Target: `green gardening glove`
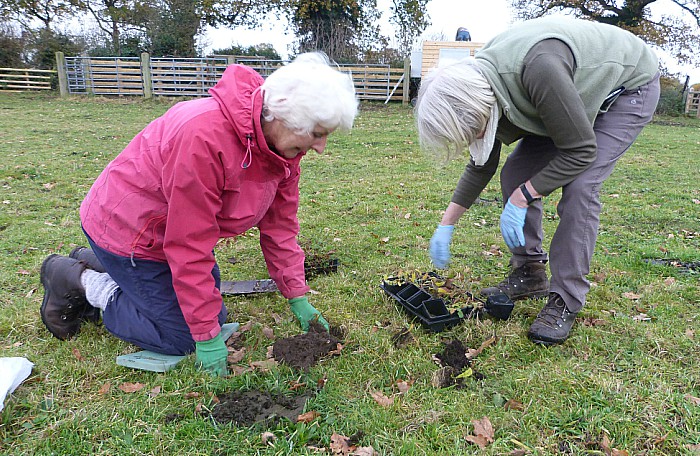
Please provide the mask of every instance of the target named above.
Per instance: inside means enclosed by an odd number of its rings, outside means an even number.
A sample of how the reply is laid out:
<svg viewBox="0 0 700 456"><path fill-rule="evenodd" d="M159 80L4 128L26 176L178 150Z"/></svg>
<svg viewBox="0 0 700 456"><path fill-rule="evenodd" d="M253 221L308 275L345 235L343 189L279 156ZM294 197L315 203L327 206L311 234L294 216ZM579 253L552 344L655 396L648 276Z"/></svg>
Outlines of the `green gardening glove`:
<svg viewBox="0 0 700 456"><path fill-rule="evenodd" d="M228 374L227 367L227 361L228 351L220 332L217 336L209 340L196 342L196 363L198 367L209 372L215 376L224 376Z"/></svg>
<svg viewBox="0 0 700 456"><path fill-rule="evenodd" d="M328 322L324 319L319 311L311 305L306 297L302 295L302 297L293 298L288 301L292 311L299 321L301 328L305 331L309 331L309 322L316 320L326 328L327 332L330 328Z"/></svg>

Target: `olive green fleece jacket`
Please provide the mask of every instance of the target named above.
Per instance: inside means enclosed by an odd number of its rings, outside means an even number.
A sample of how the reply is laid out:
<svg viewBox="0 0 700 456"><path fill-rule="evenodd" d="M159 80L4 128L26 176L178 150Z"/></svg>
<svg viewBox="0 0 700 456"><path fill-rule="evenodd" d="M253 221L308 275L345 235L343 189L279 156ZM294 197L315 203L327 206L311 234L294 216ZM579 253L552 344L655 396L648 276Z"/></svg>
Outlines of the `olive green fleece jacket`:
<svg viewBox="0 0 700 456"><path fill-rule="evenodd" d="M524 22L499 35L487 43L475 56L479 67L494 91L502 114L496 136L497 140L489 160L479 168L471 160L456 188L452 201L464 207L470 207L496 171L501 142L508 144L526 135L549 136L561 152L541 171L530 179L533 186L540 194L546 195L572 181L594 161L597 151L593 125L605 97L616 88L623 86L629 91L651 81L658 71L658 59L652 50L636 36L619 28L599 23L567 18L542 18Z"/></svg>

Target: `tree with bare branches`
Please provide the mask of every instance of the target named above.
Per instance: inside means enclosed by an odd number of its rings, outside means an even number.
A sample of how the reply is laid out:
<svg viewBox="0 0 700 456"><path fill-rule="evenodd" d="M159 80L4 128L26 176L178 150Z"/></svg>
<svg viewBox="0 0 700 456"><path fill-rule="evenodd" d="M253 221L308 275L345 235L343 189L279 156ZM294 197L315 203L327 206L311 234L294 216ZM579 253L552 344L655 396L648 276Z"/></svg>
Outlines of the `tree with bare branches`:
<svg viewBox="0 0 700 456"><path fill-rule="evenodd" d="M667 4L675 5L673 12L653 16L649 6L658 0L540 0L535 2L528 0L511 0L511 4L519 18L528 19L561 12L568 12L578 17L609 24L631 31L649 44L657 46L676 58L680 64L696 63L700 61L700 0L667 0Z"/></svg>

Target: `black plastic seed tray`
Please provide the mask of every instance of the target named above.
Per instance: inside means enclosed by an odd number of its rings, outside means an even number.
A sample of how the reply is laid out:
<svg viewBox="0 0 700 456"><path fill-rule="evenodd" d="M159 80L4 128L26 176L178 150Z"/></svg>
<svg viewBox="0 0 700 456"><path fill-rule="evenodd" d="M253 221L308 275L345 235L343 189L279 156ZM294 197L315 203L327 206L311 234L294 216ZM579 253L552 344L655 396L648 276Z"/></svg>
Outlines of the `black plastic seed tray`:
<svg viewBox="0 0 700 456"><path fill-rule="evenodd" d="M512 311L514 306L511 300L505 295L489 296L485 302L468 292L464 292L471 299L482 304L479 308L467 306L455 311L450 312L444 300L435 296L425 289L410 282L396 284L392 282L397 282L396 278L387 278L380 286L386 293L397 301L408 314L418 321L425 327L433 332L439 332L456 325L472 316L474 312L478 312L482 309L496 318L507 319Z"/></svg>

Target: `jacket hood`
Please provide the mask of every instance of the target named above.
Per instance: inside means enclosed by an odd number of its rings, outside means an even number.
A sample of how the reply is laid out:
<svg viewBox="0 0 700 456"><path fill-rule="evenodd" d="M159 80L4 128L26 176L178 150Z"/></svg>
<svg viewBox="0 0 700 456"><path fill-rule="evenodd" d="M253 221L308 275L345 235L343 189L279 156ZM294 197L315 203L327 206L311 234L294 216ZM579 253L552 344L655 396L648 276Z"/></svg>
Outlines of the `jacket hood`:
<svg viewBox="0 0 700 456"><path fill-rule="evenodd" d="M209 93L218 103L224 115L234 127L242 143L246 145L247 135L254 135L255 131L254 120L256 114L259 118L260 112L254 114L254 98L261 96L259 88L265 80L250 67L236 64L229 66L215 86L209 89Z"/></svg>
<svg viewBox="0 0 700 456"><path fill-rule="evenodd" d="M265 141L260 120L262 111L263 97L261 86L264 82L264 78L251 68L244 65L235 64L229 66L215 86L209 89L209 93L218 103L226 119L232 124L241 143L247 146L248 152L241 166L247 167L246 163L253 159L252 149L257 149L268 159L286 168L289 174L288 165L299 167L299 161L306 154L303 153L292 159L286 159L271 151Z"/></svg>

